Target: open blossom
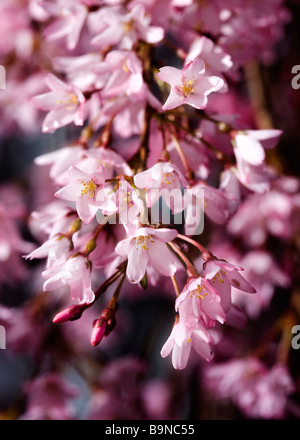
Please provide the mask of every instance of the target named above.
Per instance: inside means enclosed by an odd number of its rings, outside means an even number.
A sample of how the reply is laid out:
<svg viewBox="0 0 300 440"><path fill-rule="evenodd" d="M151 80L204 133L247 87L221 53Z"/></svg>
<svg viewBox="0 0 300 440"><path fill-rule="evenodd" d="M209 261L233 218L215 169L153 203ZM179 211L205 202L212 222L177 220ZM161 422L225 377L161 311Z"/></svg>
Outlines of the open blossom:
<svg viewBox="0 0 300 440"><path fill-rule="evenodd" d="M265 149L269 149L274 148L282 132L281 130L268 129L264 130L247 130L243 132L233 132L233 143L237 166L236 176L242 184L251 190L260 193L264 193L270 189L270 181L275 178L275 173L265 165Z"/></svg>
<svg viewBox="0 0 300 440"><path fill-rule="evenodd" d="M182 369L186 368L192 346L198 354L206 360L209 361L213 358L213 352L210 346L214 341L211 335L201 322L191 316L187 319L181 318L174 324L171 334L161 349L161 356L165 359L172 351L172 364L175 369Z"/></svg>
<svg viewBox="0 0 300 440"><path fill-rule="evenodd" d="M182 70L169 66L162 67L157 75L160 80L169 83L171 87L170 94L167 100L163 106L163 110L170 110L184 104L188 104L198 109L204 109L207 105L208 102L207 97L210 93L220 90L223 86L224 82L220 77L214 76L209 76L205 75L205 63L199 58L197 58L184 66Z"/></svg>
<svg viewBox="0 0 300 440"><path fill-rule="evenodd" d="M161 274L167 276L171 276L175 274L176 270L176 261L175 257L166 244L166 243L171 241L178 235L176 230L164 228L158 229L147 227L139 227L126 238L119 242L116 247L116 254L124 256L128 255L127 276L130 282L137 283L143 278L147 270L147 266L148 264L152 266Z"/></svg>
<svg viewBox="0 0 300 440"><path fill-rule="evenodd" d="M181 186L188 187L188 183L178 167L170 162L159 162L147 170L137 174L134 177L134 183L138 188L146 190L146 201L148 207L152 207L158 200L161 195L168 206L174 213L180 212L184 209L181 191ZM171 192L175 189L173 196Z"/></svg>
<svg viewBox="0 0 300 440"><path fill-rule="evenodd" d="M83 125L84 119L84 109L85 97L79 88L72 84L67 84L51 74L48 74L45 79L46 82L51 91L34 97L32 99L33 104L38 108L49 112L44 120L42 130L44 132L54 132L55 130L72 122L79 126Z"/></svg>
<svg viewBox="0 0 300 440"><path fill-rule="evenodd" d="M53 58L53 66L56 71L62 73L66 75L67 82L75 85L83 91L90 91L102 88L105 83L105 77L101 76L94 72L94 68L102 61L102 57L100 53L87 53L87 54L71 57L73 56L57 57Z"/></svg>
<svg viewBox="0 0 300 440"><path fill-rule="evenodd" d="M120 154L110 148L102 147L86 150L84 156L76 163L76 167L85 172L89 174L95 173L100 170L105 179L110 179L118 175L125 175L130 176L132 175L132 171L130 167Z"/></svg>
<svg viewBox="0 0 300 440"><path fill-rule="evenodd" d="M55 196L64 200L76 202L76 208L79 216L83 222L87 224L94 218L99 209L112 213L116 211L116 206L109 192L110 191L104 184L104 177L100 170L92 174L87 174L75 167L71 167L69 171L70 182L65 186L56 192Z"/></svg>
<svg viewBox="0 0 300 440"><path fill-rule="evenodd" d="M119 182L118 188L116 192L116 203L120 220L128 232L133 229L135 230L140 220L140 213L142 212L144 205L142 200L138 197L137 193L129 183L122 177Z"/></svg>
<svg viewBox="0 0 300 440"><path fill-rule="evenodd" d="M102 63L98 63L93 69L97 76L103 78L104 83L101 92L101 97L103 99L119 96L125 93L129 95L133 93L138 93L142 88L144 83L143 76L143 69L141 61L134 52L126 50L115 50L110 52L109 52Z"/></svg>
<svg viewBox="0 0 300 440"><path fill-rule="evenodd" d="M234 137L234 152L238 151L238 156L243 160L249 164L254 166L259 165L265 160L265 149L269 149L274 148L277 143L282 132L281 130L269 129L263 130L247 130L243 132L237 132Z"/></svg>
<svg viewBox="0 0 300 440"><path fill-rule="evenodd" d="M198 320L202 320L207 328L214 326L216 320L223 324L226 318L223 310L220 304L220 297L216 289L212 287L208 280L201 276L199 277L193 278L188 281L181 293L176 300L175 307L181 318L183 317L187 318L192 315Z"/></svg>
<svg viewBox="0 0 300 440"><path fill-rule="evenodd" d="M81 145L72 145L38 156L34 160L35 164L40 165L38 166L50 165L50 169L49 174L52 179L57 183L63 185L68 182L68 170L70 166L75 165L80 158L84 155L85 151Z"/></svg>
<svg viewBox="0 0 300 440"><path fill-rule="evenodd" d="M78 218L77 214L70 208L66 206L62 200L56 200L41 207L39 211L33 211L29 220L29 225L31 232L38 240L42 241L47 235L47 238L53 237L59 234L67 232L72 222Z"/></svg>
<svg viewBox="0 0 300 440"><path fill-rule="evenodd" d="M78 304L89 303L93 301L95 296L91 286L91 270L90 263L82 254L75 257L71 257L66 261L59 265L49 268L42 272L42 276L46 279L43 286L43 291L54 290L65 286L69 286L72 300Z"/></svg>
<svg viewBox="0 0 300 440"><path fill-rule="evenodd" d="M248 357L241 359L235 359L219 364L206 366L205 381L209 390L219 398L230 398L247 416L252 418L273 419L279 419L285 416L287 400L288 396L295 390L295 386L289 373L284 365L276 364L269 369L257 359L253 357Z"/></svg>
<svg viewBox="0 0 300 440"><path fill-rule="evenodd" d="M163 28L156 26L150 26L151 16L147 14L143 5L139 3L133 7L131 11L125 14L111 8L104 8L97 13L90 20L90 22L95 20L99 28L99 23L101 23L102 31L91 40L91 44L98 46L118 45L122 49L132 49L133 45L140 39L149 43L157 43L162 40L164 36L164 32Z"/></svg>
<svg viewBox="0 0 300 440"><path fill-rule="evenodd" d="M230 221L228 228L229 232L234 235L242 238L245 243L249 246L262 246L266 241L269 234L285 239L293 236L298 227L298 221L294 222L298 215L300 203L299 190L299 181L296 179L280 178L273 182L273 188L268 192L264 194L252 194L247 197L239 207L239 209ZM255 209L255 216L252 215Z"/></svg>
<svg viewBox="0 0 300 440"><path fill-rule="evenodd" d="M263 250L254 249L246 254L241 261L241 263L245 269L246 278L255 287L257 291L256 295L250 295L242 294L233 287L232 293L233 303L241 307L246 310L247 315L253 319L257 318L263 310L267 310L269 307L276 287L279 286L286 289L290 284L290 278L274 260L271 254Z"/></svg>
<svg viewBox="0 0 300 440"><path fill-rule="evenodd" d="M53 41L65 37L67 48L71 50L75 48L78 42L80 35L80 33L87 17L88 13L87 7L79 0L56 0L56 2L52 2L41 0L38 5L43 8L47 14L55 18L44 30L45 37L50 41Z"/></svg>
<svg viewBox="0 0 300 440"><path fill-rule="evenodd" d="M242 267L236 266L225 261L221 260L214 259L206 262L204 266L204 274L206 279L208 279L214 289L215 288L218 292L221 299L220 303L222 308L225 312L229 311L231 307L231 286L243 291L250 293L255 293L256 289L238 272L244 270Z"/></svg>
<svg viewBox="0 0 300 440"><path fill-rule="evenodd" d="M47 263L46 267L48 268L59 265L67 260L69 256L70 252L71 243L69 239L61 235L57 237L53 237L46 241L39 247L26 256L26 259L44 258L47 257Z"/></svg>
<svg viewBox="0 0 300 440"><path fill-rule="evenodd" d="M205 36L194 39L190 47L188 55L185 60L186 65L197 57L201 58L205 64L206 72L212 74L219 74L228 70L234 65L229 54L225 53L222 48L214 44L213 41Z"/></svg>

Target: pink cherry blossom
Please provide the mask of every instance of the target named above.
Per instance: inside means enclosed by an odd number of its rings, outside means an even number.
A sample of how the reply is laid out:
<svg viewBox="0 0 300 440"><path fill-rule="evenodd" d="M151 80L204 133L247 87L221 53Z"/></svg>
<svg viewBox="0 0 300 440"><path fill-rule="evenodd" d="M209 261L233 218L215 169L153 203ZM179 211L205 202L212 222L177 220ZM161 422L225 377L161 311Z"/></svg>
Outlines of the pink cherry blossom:
<svg viewBox="0 0 300 440"><path fill-rule="evenodd" d="M229 312L231 305L231 286L248 293L254 293L256 292L255 288L238 272L245 270L242 267L236 266L225 261L214 259L206 262L204 266L204 273L205 277L209 280L212 286L219 294L221 298L221 306L225 312Z"/></svg>
<svg viewBox="0 0 300 440"><path fill-rule="evenodd" d="M94 66L93 71L99 76L105 78L104 84L101 91L101 95L102 99L105 99L122 95L124 93L128 94L137 93L143 88L144 82L142 72L142 65L141 61L134 52L126 50L115 50L110 52L109 52L104 61Z"/></svg>
<svg viewBox="0 0 300 440"><path fill-rule="evenodd" d="M126 238L118 243L116 247L117 254L123 256L128 256L127 272L127 277L131 283L138 283L144 276L147 271L147 266L148 264L152 266L161 274L167 276L171 276L175 274L176 270L176 258L166 245L166 243L173 240L177 235L177 230L163 228L157 229L146 227L138 228Z"/></svg>
<svg viewBox="0 0 300 440"><path fill-rule="evenodd" d="M230 55L225 53L222 48L214 44L212 40L204 36L197 38L195 38L189 50L189 53L185 60L186 64L192 61L197 57L201 58L204 62L206 67L206 72L212 74L224 72L230 69L233 65Z"/></svg>
<svg viewBox="0 0 300 440"><path fill-rule="evenodd" d="M130 167L123 157L114 150L110 148L104 147L101 147L93 149L85 150L84 154L79 159L76 164L76 168L77 168L88 174L95 173L101 171L104 179L110 179L118 175L132 176L132 171Z"/></svg>
<svg viewBox="0 0 300 440"><path fill-rule="evenodd" d="M51 91L34 97L32 101L36 107L49 112L44 120L42 130L44 132L54 132L55 130L72 122L79 126L83 125L84 119L84 108L85 98L80 89L76 86L71 84L67 84L51 74L48 74L45 79L46 82Z"/></svg>
<svg viewBox="0 0 300 440"><path fill-rule="evenodd" d="M159 162L147 170L137 174L134 177L134 183L137 187L146 191L146 202L148 207L152 207L156 203L160 196L162 196L168 207L175 213L180 212L184 209L181 191L181 186L188 187L188 183L178 167L170 162ZM172 193L173 189L176 195L176 199Z"/></svg>
<svg viewBox="0 0 300 440"><path fill-rule="evenodd" d="M235 195L228 193L226 193L220 189L217 189L201 181L191 187L184 195L185 217L185 233L188 235L200 234L203 230L204 221L203 216L205 214L214 222L218 224L226 224L229 219L229 215L230 203L235 200Z"/></svg>
<svg viewBox="0 0 300 440"><path fill-rule="evenodd" d="M169 83L171 87L170 95L163 106L163 110L170 110L184 104L188 104L198 109L204 109L207 105L208 102L207 97L210 93L220 90L223 86L224 82L220 77L214 76L205 76L205 63L199 58L197 58L189 63L181 70L170 66L162 67L157 75L160 80Z"/></svg>
<svg viewBox="0 0 300 440"><path fill-rule="evenodd" d="M238 157L251 166L258 166L262 164L265 159L265 153L264 149L269 149L274 148L278 141L282 133L282 130L267 129L269 130L247 130L243 133L238 132L234 137L234 151L238 150Z"/></svg>
<svg viewBox="0 0 300 440"><path fill-rule="evenodd" d="M31 213L31 217L29 221L29 225L31 232L38 240L42 241L46 238L50 238L56 236L59 234L67 232L72 222L78 218L75 211L65 205L65 203L61 200L56 200L52 202L40 207L40 211L34 211Z"/></svg>
<svg viewBox="0 0 300 440"><path fill-rule="evenodd" d="M71 57L72 56L60 57L55 57L53 60L53 65L56 71L65 74L68 82L75 85L79 88L84 92L102 88L104 86L106 77L102 77L94 71L95 67L99 65L102 61L102 57L100 53L87 53L87 54Z"/></svg>
<svg viewBox="0 0 300 440"><path fill-rule="evenodd" d="M197 320L202 320L207 328L214 326L216 321L219 321L222 325L226 320L225 314L220 304L221 299L216 289L212 287L208 280L203 277L199 277L190 279L177 299L175 305L176 310L179 312L180 318L188 319L190 315L194 316Z"/></svg>
<svg viewBox="0 0 300 440"><path fill-rule="evenodd" d="M57 237L53 237L46 241L39 247L26 256L26 259L44 258L47 257L47 266L46 264L47 269L61 264L67 260L70 254L71 243L69 239L63 236L59 236Z"/></svg>
<svg viewBox="0 0 300 440"><path fill-rule="evenodd" d="M72 145L42 155L35 158L34 162L40 166L50 165L50 170L49 174L52 179L57 183L62 185L67 184L69 176L68 175L68 170L70 166L75 165L79 160L85 153L85 151L81 145Z"/></svg>
<svg viewBox="0 0 300 440"><path fill-rule="evenodd" d="M80 35L80 33L87 17L88 11L85 5L79 0L58 0L55 2L50 2L46 0L41 0L38 5L46 11L45 12L56 18L45 28L44 34L49 41L53 41L65 37L67 46L71 50L75 48L78 42Z"/></svg>
<svg viewBox="0 0 300 440"><path fill-rule="evenodd" d="M163 28L156 26L151 26L151 17L145 13L145 9L143 5L139 3L128 13L124 14L112 9L107 8L101 9L95 18L102 24L102 31L91 40L91 44L98 46L115 45L119 44L119 47L123 49L131 49L138 39L151 43L157 43L162 40L164 33Z"/></svg>
<svg viewBox="0 0 300 440"><path fill-rule="evenodd" d="M95 216L99 209L112 213L116 211L116 206L109 192L109 188L104 185L104 175L99 171L92 174L87 174L75 167L71 167L69 170L70 183L69 183L55 193L56 197L69 201L76 202L76 208L79 216L84 223L89 223Z"/></svg>
<svg viewBox="0 0 300 440"><path fill-rule="evenodd" d="M71 298L75 303L80 304L89 303L94 300L94 293L91 287L91 269L89 261L82 255L74 256L70 257L67 261L53 267L42 272L42 276L46 279L43 286L44 291L52 290L60 288L64 286L69 286Z"/></svg>
<svg viewBox="0 0 300 440"><path fill-rule="evenodd" d="M233 303L241 307L246 311L247 315L253 319L258 318L261 313L269 308L276 287L288 288L291 282L290 278L274 260L271 254L262 250L253 250L249 252L240 260L245 270L245 275L247 279L256 289L257 293L254 295L241 294L241 292L234 288L232 290L232 295Z"/></svg>
<svg viewBox="0 0 300 440"><path fill-rule="evenodd" d="M129 234L132 229L136 230L140 220L140 214L142 211L144 206L143 201L139 197L137 193L129 183L122 177L119 182L119 186L116 192L116 203L118 210L120 220Z"/></svg>
<svg viewBox="0 0 300 440"><path fill-rule="evenodd" d="M191 317L187 320L180 318L174 325L171 333L161 350L161 356L165 359L172 351L172 364L175 369L182 369L186 368L192 347L194 348L199 355L209 362L213 358L213 353L210 344L213 344L213 339L209 332L205 328L197 319Z"/></svg>
<svg viewBox="0 0 300 440"><path fill-rule="evenodd" d="M247 416L251 418L272 419L279 419L285 416L287 401L288 396L295 390L295 386L291 377L285 366L280 364L276 364L268 370L259 360L253 357L247 357L242 359L234 359L225 363L208 366L206 370L205 376L207 387L210 390L220 398L231 398L234 404L238 406L243 412Z"/></svg>

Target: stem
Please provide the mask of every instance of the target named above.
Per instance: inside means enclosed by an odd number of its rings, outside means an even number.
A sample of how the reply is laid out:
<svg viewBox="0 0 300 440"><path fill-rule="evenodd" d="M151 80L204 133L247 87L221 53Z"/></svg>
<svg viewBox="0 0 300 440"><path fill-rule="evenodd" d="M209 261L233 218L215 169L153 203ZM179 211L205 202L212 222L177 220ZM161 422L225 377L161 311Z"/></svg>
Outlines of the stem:
<svg viewBox="0 0 300 440"><path fill-rule="evenodd" d="M202 258L206 261L210 260L214 258L213 254L209 251L203 246L201 244L194 240L181 234L178 234L177 237L193 245L199 249L202 254Z"/></svg>
<svg viewBox="0 0 300 440"><path fill-rule="evenodd" d="M194 176L194 174L190 166L182 148L178 140L174 134L170 131L169 133L172 140L176 148L181 161L186 171L186 176L188 179L189 180L193 180Z"/></svg>
<svg viewBox="0 0 300 440"><path fill-rule="evenodd" d="M120 269L119 269L112 275L107 279L99 286L95 292L95 298L93 302L94 302L99 298L101 294L105 292L109 286L115 282L122 274L123 272L124 276L125 276L123 267Z"/></svg>
<svg viewBox="0 0 300 440"><path fill-rule="evenodd" d="M177 298L180 294L180 290L176 279L175 276L171 276L171 278L174 288Z"/></svg>
<svg viewBox="0 0 300 440"><path fill-rule="evenodd" d="M110 302L109 305L110 308L114 309L117 303L118 299L121 289L121 288L126 277L126 274L124 273L117 286Z"/></svg>
<svg viewBox="0 0 300 440"><path fill-rule="evenodd" d="M184 254L174 243L170 242L168 242L168 244L175 253L179 256L186 266L188 274L188 276L198 277L199 275L197 270L193 264Z"/></svg>

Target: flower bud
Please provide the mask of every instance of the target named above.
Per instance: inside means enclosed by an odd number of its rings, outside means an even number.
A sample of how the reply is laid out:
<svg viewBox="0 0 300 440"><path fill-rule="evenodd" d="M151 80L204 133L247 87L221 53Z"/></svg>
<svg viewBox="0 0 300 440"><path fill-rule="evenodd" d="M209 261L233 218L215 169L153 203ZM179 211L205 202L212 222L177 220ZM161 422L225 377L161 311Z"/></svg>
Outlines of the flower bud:
<svg viewBox="0 0 300 440"><path fill-rule="evenodd" d="M53 319L53 323L61 323L69 321L72 321L80 318L84 309L84 305L73 305L68 308L61 311L55 315Z"/></svg>
<svg viewBox="0 0 300 440"><path fill-rule="evenodd" d="M93 328L90 341L93 347L99 344L102 340L105 335L107 324L102 318L95 320L93 324Z"/></svg>

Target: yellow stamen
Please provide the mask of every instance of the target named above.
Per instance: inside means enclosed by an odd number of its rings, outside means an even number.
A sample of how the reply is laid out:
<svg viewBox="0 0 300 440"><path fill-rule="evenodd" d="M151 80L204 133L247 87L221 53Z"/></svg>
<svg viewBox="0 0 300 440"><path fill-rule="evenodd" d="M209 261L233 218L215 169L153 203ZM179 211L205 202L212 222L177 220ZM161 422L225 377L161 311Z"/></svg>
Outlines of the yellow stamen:
<svg viewBox="0 0 300 440"><path fill-rule="evenodd" d="M125 32L128 32L133 29L133 22L131 21L126 22L124 24L124 28Z"/></svg>
<svg viewBox="0 0 300 440"><path fill-rule="evenodd" d="M187 97L194 93L195 89L194 88L195 79L194 81L192 80L187 81L185 77L184 76L183 82L181 88L180 88L184 96Z"/></svg>
<svg viewBox="0 0 300 440"><path fill-rule="evenodd" d="M147 242L150 238L151 243L154 243L154 240L150 237L152 237L152 235L148 235L146 236L138 236L136 239L136 246L137 244L136 250L138 250L139 245L141 245L143 249L148 251L149 250L147 246Z"/></svg>
<svg viewBox="0 0 300 440"><path fill-rule="evenodd" d="M61 100L58 99L56 102L58 103L56 104L61 104L65 105L67 110L72 110L75 108L72 106L79 104L78 97L73 93L71 94L65 98Z"/></svg>
<svg viewBox="0 0 300 440"><path fill-rule="evenodd" d="M162 173L162 178L161 185L166 184L166 185L170 185L170 184L175 182L175 180L173 176L173 173L172 172L168 172L166 173Z"/></svg>
<svg viewBox="0 0 300 440"><path fill-rule="evenodd" d="M190 293L191 293L190 297L194 297L192 296L196 295L198 299L203 299L208 295L207 292L203 291L205 288L205 286L197 285L197 288L191 291Z"/></svg>
<svg viewBox="0 0 300 440"><path fill-rule="evenodd" d="M224 281L221 274L225 274L225 272L221 270L221 271L216 274L212 279L212 283L215 284L216 279L217 280L222 284L224 283Z"/></svg>
<svg viewBox="0 0 300 440"><path fill-rule="evenodd" d="M81 182L83 186L83 190L82 188L81 193L83 195L87 195L88 193L89 197L87 198L91 199L90 198L95 196L95 191L97 187L97 186L93 179L90 180L86 182L82 181Z"/></svg>

